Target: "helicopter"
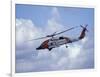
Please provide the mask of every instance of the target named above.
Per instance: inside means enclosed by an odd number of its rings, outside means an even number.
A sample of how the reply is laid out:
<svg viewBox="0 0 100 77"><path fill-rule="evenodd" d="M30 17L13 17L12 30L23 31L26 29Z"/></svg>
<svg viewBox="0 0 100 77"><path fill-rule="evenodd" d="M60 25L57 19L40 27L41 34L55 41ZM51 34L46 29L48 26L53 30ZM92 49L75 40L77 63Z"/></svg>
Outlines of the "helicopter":
<svg viewBox="0 0 100 77"><path fill-rule="evenodd" d="M73 29L77 27L79 27L79 26L73 27L58 33L54 32L53 34L45 36L46 37L42 37L30 40L29 41L42 39L46 38L50 38L46 40L40 45L40 46L35 49L37 50L48 49L50 51L54 48L60 47L60 46L65 44L66 46L66 48L68 48L67 44L70 43L71 43L81 40L85 37L86 33L86 30L88 32L87 28L85 28L89 25L85 25L85 27L81 25L80 26L82 28L83 28L78 38L72 38L60 36L61 37L55 37L55 36L63 33Z"/></svg>

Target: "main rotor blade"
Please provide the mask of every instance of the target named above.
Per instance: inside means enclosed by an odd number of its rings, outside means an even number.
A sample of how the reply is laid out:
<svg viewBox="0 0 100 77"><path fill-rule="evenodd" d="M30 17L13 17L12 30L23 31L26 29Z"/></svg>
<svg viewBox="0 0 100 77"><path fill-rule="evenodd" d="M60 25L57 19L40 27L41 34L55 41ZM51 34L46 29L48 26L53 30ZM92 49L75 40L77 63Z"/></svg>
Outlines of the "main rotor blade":
<svg viewBox="0 0 100 77"><path fill-rule="evenodd" d="M46 37L42 37L38 38L29 40L27 41L31 41L41 39L48 38Z"/></svg>
<svg viewBox="0 0 100 77"><path fill-rule="evenodd" d="M58 35L70 30L71 30L75 28L79 26L77 26L75 27L73 27L64 31L57 33L54 35Z"/></svg>
<svg viewBox="0 0 100 77"><path fill-rule="evenodd" d="M73 27L64 31L57 33L55 32L51 35L47 35L47 36L34 39L28 40L29 41L42 39L55 36L56 35L58 35L70 30L75 29L73 28L79 27L77 26L75 27Z"/></svg>

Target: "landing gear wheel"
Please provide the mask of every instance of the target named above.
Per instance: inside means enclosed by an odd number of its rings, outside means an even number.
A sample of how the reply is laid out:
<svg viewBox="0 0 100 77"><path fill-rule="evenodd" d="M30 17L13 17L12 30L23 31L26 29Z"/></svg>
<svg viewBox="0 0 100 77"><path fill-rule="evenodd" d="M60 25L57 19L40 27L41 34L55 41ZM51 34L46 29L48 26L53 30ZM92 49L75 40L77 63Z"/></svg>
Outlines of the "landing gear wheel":
<svg viewBox="0 0 100 77"><path fill-rule="evenodd" d="M47 49L50 51L53 49L51 48Z"/></svg>
<svg viewBox="0 0 100 77"><path fill-rule="evenodd" d="M65 47L68 48L68 46Z"/></svg>

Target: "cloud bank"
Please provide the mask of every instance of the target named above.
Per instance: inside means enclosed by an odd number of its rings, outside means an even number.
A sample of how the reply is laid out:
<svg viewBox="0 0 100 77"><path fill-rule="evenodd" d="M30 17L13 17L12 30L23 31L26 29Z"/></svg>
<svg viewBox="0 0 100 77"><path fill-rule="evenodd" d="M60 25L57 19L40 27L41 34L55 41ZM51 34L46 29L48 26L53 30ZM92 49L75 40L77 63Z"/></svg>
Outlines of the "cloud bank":
<svg viewBox="0 0 100 77"><path fill-rule="evenodd" d="M29 19L17 18L16 19L16 71L17 73L26 72L31 72L48 71L62 70L75 69L80 69L93 68L94 66L94 49L92 48L93 44L91 40L87 40L91 37L87 37L80 41L75 43L70 44L68 48L64 47L66 46L64 45L58 48L54 48L53 50L49 52L48 50L41 50L37 51L36 48L46 39L33 41L28 41L28 40L43 36L50 34L51 34L56 31L60 31L65 30L65 26L63 26L60 22L59 24L60 15L57 9L58 8L53 8L51 13L52 15L52 17L46 21L46 25L44 27L35 25L34 23L35 22ZM89 45L92 44L92 46ZM88 46L87 44L88 42Z"/></svg>

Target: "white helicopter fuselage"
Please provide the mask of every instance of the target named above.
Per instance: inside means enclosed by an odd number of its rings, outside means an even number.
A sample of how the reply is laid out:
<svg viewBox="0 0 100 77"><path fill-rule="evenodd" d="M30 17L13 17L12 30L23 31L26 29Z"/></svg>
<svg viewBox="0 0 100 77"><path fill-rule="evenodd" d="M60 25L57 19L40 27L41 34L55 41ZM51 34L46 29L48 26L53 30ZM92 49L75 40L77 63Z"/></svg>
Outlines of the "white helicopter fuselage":
<svg viewBox="0 0 100 77"><path fill-rule="evenodd" d="M65 37L60 37L58 38L53 38L49 40L48 44L48 48L55 48L65 44L71 43L79 40L78 38L74 39L72 39Z"/></svg>
<svg viewBox="0 0 100 77"><path fill-rule="evenodd" d="M70 41L62 37L62 39L57 38L53 38L49 40L48 44L48 48L55 48L60 46L64 44L66 44Z"/></svg>

